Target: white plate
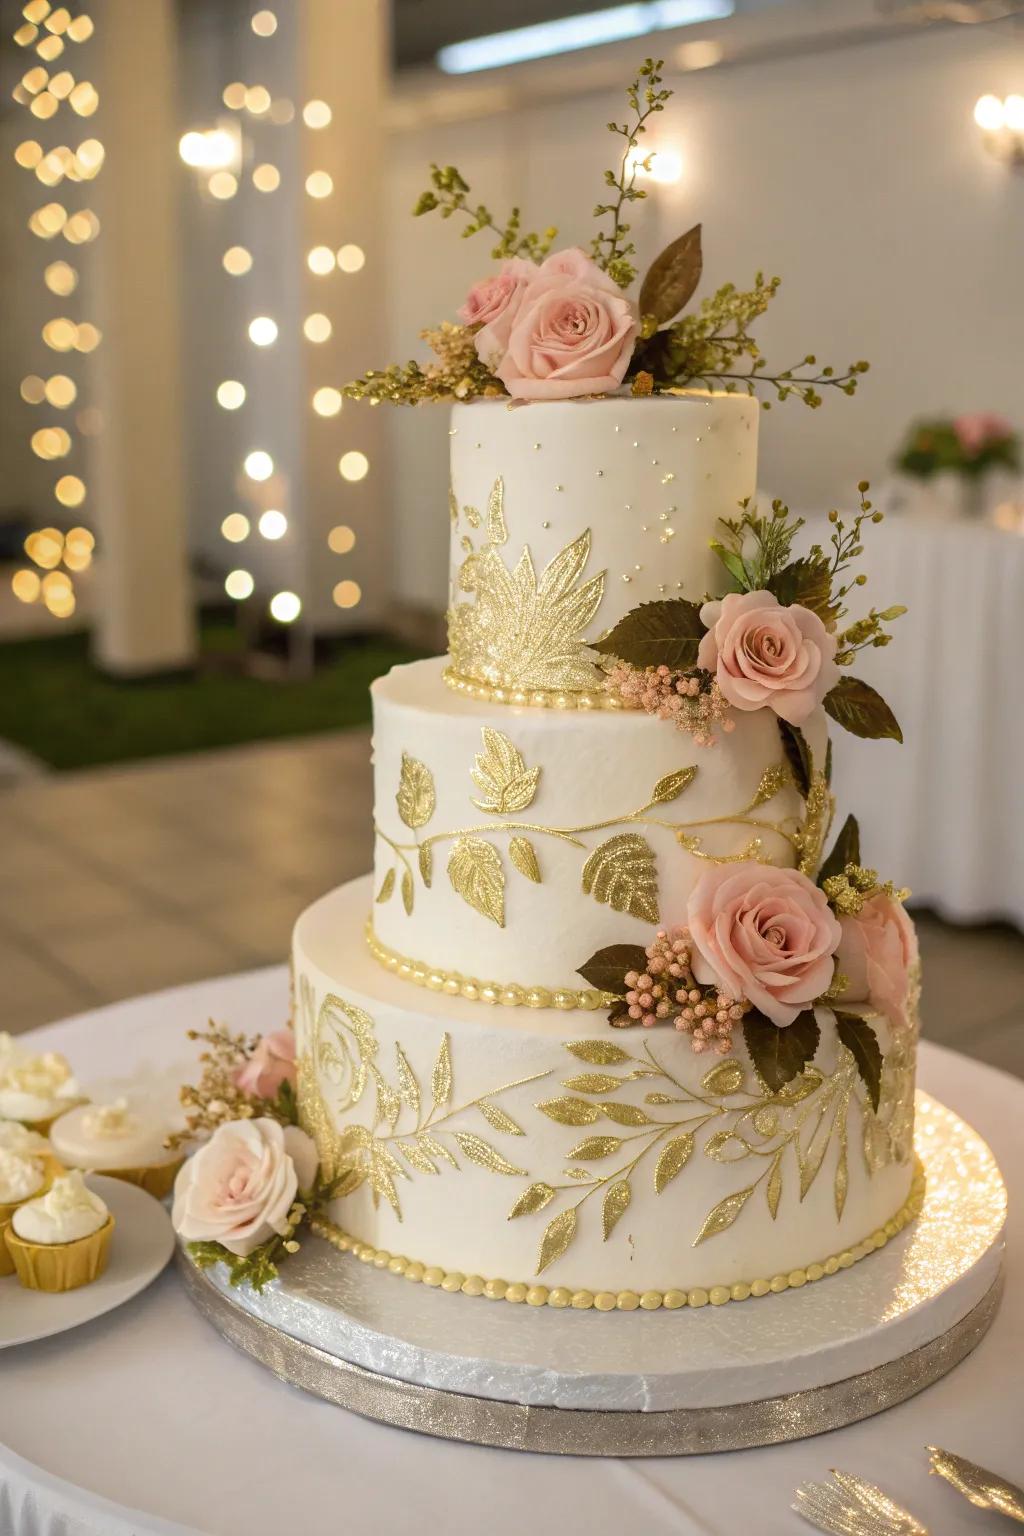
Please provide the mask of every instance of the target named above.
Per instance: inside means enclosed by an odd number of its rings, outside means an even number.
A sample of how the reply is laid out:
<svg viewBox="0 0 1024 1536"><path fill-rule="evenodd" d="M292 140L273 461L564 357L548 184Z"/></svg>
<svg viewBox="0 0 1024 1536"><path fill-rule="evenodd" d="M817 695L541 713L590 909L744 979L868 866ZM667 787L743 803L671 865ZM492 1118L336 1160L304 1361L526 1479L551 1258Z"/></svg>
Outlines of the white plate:
<svg viewBox="0 0 1024 1536"><path fill-rule="evenodd" d="M65 1293L50 1294L22 1288L15 1275L0 1278L0 1349L39 1340L75 1327L115 1309L145 1289L164 1269L174 1249L174 1236L169 1216L163 1205L140 1188L110 1177L90 1175L86 1182L104 1199L116 1222L106 1272L94 1282Z"/></svg>

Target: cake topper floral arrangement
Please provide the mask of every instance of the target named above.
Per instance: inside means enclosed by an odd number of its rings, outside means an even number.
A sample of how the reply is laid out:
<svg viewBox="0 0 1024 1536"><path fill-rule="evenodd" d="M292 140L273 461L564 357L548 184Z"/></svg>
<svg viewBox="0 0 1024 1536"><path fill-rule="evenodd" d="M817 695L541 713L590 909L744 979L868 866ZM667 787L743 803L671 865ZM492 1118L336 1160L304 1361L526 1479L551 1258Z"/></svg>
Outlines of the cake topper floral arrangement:
<svg viewBox="0 0 1024 1536"><path fill-rule="evenodd" d="M606 125L623 146L617 165L604 173L609 200L597 204L593 215L603 223L591 241L590 254L577 247L551 251L559 231L524 232L518 207L501 224L485 205L471 202L469 185L454 166L431 166L431 182L412 210L417 217L437 211L443 219L459 219L463 239L487 230L494 238L491 254L501 267L472 286L457 319L421 333L435 354L433 362L410 362L370 371L344 388L349 397L404 404L504 396L519 402L601 396L629 383L634 394L645 395L696 386L754 393L759 385L767 386L781 402L793 395L812 408L820 406L825 387L851 395L869 364L856 360L844 370L820 366L812 353L790 368L772 370L750 331L776 294L781 280L757 274L752 288L743 292L729 282L684 315L703 274L700 224L675 239L653 262L634 297L630 291L639 275L627 211L648 195L636 180L655 158L643 152L642 141L652 117L663 111L673 92L663 86L662 61L647 59L627 90L630 118Z"/></svg>

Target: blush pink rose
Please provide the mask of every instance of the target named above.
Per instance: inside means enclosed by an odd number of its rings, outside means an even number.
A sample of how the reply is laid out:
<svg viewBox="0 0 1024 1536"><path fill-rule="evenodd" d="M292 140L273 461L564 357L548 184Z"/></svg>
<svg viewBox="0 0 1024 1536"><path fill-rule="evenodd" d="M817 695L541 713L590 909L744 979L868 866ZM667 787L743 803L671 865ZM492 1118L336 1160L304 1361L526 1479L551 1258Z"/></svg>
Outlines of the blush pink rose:
<svg viewBox="0 0 1024 1536"><path fill-rule="evenodd" d="M296 1079L295 1048L294 1035L290 1029L284 1028L263 1037L250 1058L235 1074L235 1084L244 1092L263 1099L271 1100L276 1097L281 1086L286 1081L294 1084Z"/></svg>
<svg viewBox="0 0 1024 1536"><path fill-rule="evenodd" d="M492 369L515 399L561 399L612 391L620 385L631 357L638 328L637 308L581 250L571 250L555 254L534 271L505 338L503 320L483 328L476 336L477 355Z"/></svg>
<svg viewBox="0 0 1024 1536"><path fill-rule="evenodd" d="M840 1001L847 1003L865 1003L897 1025L906 1025L910 970L918 962L919 950L914 924L900 902L883 892L865 901L860 913L843 915L840 920L842 934L836 958L837 969L849 981Z"/></svg>
<svg viewBox="0 0 1024 1536"><path fill-rule="evenodd" d="M979 412L959 416L953 420L953 430L962 449L970 457L975 457L991 443L1001 441L1010 436L1013 429L1008 419L997 413Z"/></svg>
<svg viewBox="0 0 1024 1536"><path fill-rule="evenodd" d="M712 868L699 879L689 898L686 921L693 941L692 970L699 983L718 985L735 998L744 997L777 1025L786 1027L831 984L841 931L824 893L799 871L745 862Z"/></svg>
<svg viewBox="0 0 1024 1536"><path fill-rule="evenodd" d="M699 645L697 665L715 673L723 697L737 709L751 711L767 706L793 726L803 723L838 680L839 672L834 659L836 644L817 615L799 604L784 606L767 590L731 595L702 605L700 617L708 630Z"/></svg>
<svg viewBox="0 0 1024 1536"><path fill-rule="evenodd" d="M267 1117L223 1123L206 1144L182 1166L175 1183L172 1216L173 1227L187 1241L214 1241L238 1256L246 1256L272 1236L287 1232L289 1214L299 1189L309 1189L315 1178L318 1160L313 1140L295 1126L284 1127Z"/></svg>
<svg viewBox="0 0 1024 1536"><path fill-rule="evenodd" d="M472 287L464 303L457 312L459 319L466 325L490 328L488 332L488 349L504 351L507 346L510 327L520 307L526 288L538 271L534 263L522 258L512 258L503 265L499 272L481 280Z"/></svg>

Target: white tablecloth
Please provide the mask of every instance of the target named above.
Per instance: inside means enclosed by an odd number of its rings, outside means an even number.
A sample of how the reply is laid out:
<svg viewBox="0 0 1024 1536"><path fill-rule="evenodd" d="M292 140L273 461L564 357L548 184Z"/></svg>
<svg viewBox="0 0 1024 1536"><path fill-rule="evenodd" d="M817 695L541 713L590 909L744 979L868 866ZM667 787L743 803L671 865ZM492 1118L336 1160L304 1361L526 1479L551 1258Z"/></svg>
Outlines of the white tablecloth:
<svg viewBox="0 0 1024 1536"><path fill-rule="evenodd" d="M922 1049L922 1085L975 1125L991 1144L1011 1185L1008 1285L996 1323L976 1351L947 1378L886 1414L817 1439L729 1455L647 1461L560 1459L447 1443L375 1425L292 1389L225 1345L191 1307L173 1271L121 1310L69 1334L0 1354L0 1533L4 1536L271 1536L336 1532L381 1536L412 1529L439 1536L568 1536L642 1532L649 1536L792 1536L808 1528L788 1509L795 1484L840 1466L880 1482L942 1534L997 1532L996 1518L972 1510L928 1472L924 1445L936 1442L1019 1479L1024 1471L1024 1379L1019 1344L1024 1334L1024 1240L1012 1201L1014 1183L1024 1179L1024 1084L938 1047ZM286 973L280 968L202 984L111 1007L35 1033L31 1040L68 1051L89 1086L143 1062L148 1070L190 1058L182 1031L213 1016L250 1031L279 1023L286 1000ZM763 1326L771 1305L800 1305L796 1295L749 1304L751 1326ZM594 1316L595 1334L616 1320Z"/></svg>
<svg viewBox="0 0 1024 1536"><path fill-rule="evenodd" d="M1024 816L1020 781L1024 772L1024 538L981 524L892 514L881 527L868 526L861 566L869 584L851 595L854 614L900 602L910 611L894 624L892 645L862 652L853 671L881 691L902 725L905 743L862 741L837 728L834 732L835 784L842 816L852 809L861 823L864 860L913 891L913 900L960 922L1003 917L1024 928ZM809 532L821 538L819 519L809 519Z"/></svg>

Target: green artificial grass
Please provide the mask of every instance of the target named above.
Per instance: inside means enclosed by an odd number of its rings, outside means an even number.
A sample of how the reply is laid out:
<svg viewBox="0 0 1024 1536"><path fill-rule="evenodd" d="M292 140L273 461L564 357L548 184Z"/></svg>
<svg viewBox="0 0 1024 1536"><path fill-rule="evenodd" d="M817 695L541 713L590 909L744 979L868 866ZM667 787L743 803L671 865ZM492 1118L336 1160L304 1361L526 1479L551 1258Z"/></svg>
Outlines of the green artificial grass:
<svg viewBox="0 0 1024 1536"><path fill-rule="evenodd" d="M60 770L222 747L252 741L290 737L364 725L370 721L369 684L395 664L415 659L415 653L398 642L377 636L334 642L312 677L301 680L267 680L245 675L233 667L233 659L241 660L242 643L232 623L210 618L201 627L202 661L194 674L125 682L104 677L90 662L88 636L80 634L0 644L0 735Z"/></svg>

